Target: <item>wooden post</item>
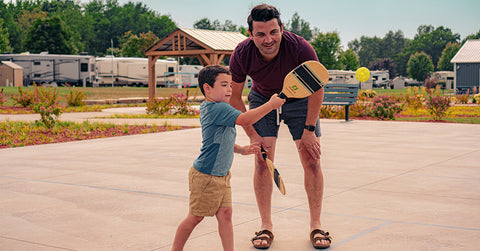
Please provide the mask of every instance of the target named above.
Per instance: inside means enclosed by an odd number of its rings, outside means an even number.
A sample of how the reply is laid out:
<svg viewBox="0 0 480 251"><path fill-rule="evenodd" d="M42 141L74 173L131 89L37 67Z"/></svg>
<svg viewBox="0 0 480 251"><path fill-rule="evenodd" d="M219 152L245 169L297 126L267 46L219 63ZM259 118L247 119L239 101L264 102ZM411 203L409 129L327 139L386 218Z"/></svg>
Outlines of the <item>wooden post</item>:
<svg viewBox="0 0 480 251"><path fill-rule="evenodd" d="M156 94L155 95L156 89L156 77L155 66L156 60L160 57L158 56L149 56L148 59L148 88L149 98L149 102L153 102L155 98Z"/></svg>

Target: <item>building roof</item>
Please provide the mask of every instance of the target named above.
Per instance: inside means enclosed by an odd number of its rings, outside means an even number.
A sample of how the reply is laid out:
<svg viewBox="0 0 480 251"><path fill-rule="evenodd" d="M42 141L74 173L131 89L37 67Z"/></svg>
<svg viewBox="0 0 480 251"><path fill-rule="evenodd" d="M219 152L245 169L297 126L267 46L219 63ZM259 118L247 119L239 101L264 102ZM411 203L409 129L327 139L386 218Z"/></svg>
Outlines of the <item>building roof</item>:
<svg viewBox="0 0 480 251"><path fill-rule="evenodd" d="M179 28L187 34L200 41L204 43L208 46L215 50L231 50L233 51L238 44L247 38L244 34L237 32L219 31L209 30L195 29Z"/></svg>
<svg viewBox="0 0 480 251"><path fill-rule="evenodd" d="M146 53L154 51L162 51L166 52L171 51L181 52L178 54L188 54L188 51L196 51L200 50L213 52L216 51L223 51L232 52L239 43L247 38L247 37L238 32L208 30L181 28L177 28L164 38L156 42L156 43L146 50Z"/></svg>
<svg viewBox="0 0 480 251"><path fill-rule="evenodd" d="M476 39L478 40L467 40L467 41L460 49L454 57L452 58L451 63L480 63L480 39Z"/></svg>
<svg viewBox="0 0 480 251"><path fill-rule="evenodd" d="M16 64L10 61L2 61L1 60L0 65L5 65L12 69L23 69L23 67Z"/></svg>

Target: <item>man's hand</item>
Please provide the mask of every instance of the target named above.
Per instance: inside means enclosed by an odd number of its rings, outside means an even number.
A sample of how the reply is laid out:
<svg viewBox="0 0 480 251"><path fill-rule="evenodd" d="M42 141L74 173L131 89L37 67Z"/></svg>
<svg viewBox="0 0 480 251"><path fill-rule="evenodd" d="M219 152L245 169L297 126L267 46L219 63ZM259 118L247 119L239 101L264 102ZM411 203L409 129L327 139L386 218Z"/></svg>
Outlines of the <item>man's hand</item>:
<svg viewBox="0 0 480 251"><path fill-rule="evenodd" d="M311 131L304 130L304 132L300 141L298 152L306 151L311 155L313 159L320 159L321 152L319 140L317 138L314 132L309 132Z"/></svg>

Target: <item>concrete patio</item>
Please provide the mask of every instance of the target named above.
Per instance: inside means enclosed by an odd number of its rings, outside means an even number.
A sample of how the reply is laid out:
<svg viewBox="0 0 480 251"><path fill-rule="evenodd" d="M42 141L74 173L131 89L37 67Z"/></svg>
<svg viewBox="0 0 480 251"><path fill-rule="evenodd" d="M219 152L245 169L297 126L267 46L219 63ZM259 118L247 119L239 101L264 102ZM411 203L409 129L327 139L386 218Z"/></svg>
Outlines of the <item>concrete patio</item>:
<svg viewBox="0 0 480 251"><path fill-rule="evenodd" d="M198 154L201 143L201 128L188 130L4 149L0 151L0 250L170 250L176 228L187 212L188 202L187 171ZM480 126L467 124L363 121L322 120L322 167L325 179L325 188L322 221L323 228L331 233L333 240L330 250L480 250ZM274 224L275 241L269 250L313 250L308 239L309 212L303 185L303 174L294 145L286 127L282 126L277 148L276 165L285 181L287 193L284 197L274 189L272 208ZM236 155L232 170L232 174L235 244L236 250L254 250L249 240L260 224L252 185L253 157ZM222 250L215 218L206 218L193 232L184 250L200 251ZM248 139L242 129L238 128L237 144L248 144ZM180 123L195 123L194 119Z"/></svg>

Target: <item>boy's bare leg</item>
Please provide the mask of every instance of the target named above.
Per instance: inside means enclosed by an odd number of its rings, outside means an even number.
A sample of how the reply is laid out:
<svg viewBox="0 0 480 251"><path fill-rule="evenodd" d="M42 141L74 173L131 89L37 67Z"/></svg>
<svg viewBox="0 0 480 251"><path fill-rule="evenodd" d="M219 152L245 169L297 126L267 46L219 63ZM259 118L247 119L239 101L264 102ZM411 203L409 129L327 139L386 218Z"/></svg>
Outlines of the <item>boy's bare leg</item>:
<svg viewBox="0 0 480 251"><path fill-rule="evenodd" d="M315 159L305 150L303 151L299 151L299 155L304 171L304 184L307 195L310 211L310 231L321 228L321 223L320 218L322 206L324 184L323 181L323 175L319 159ZM324 244L329 243L326 239L318 242ZM298 149L300 140L295 141ZM316 237L322 235L318 234Z"/></svg>
<svg viewBox="0 0 480 251"><path fill-rule="evenodd" d="M271 176L270 172L263 158L261 159L255 158L254 187L255 194L258 207L261 218L261 226L259 230L270 230L273 234L273 225L271 215L271 201L273 186L273 180ZM277 138L273 137L264 137L265 148L268 153L269 159L273 161L274 157L276 141ZM266 245L268 241L262 240L255 240L253 245ZM265 235L260 235L263 236L269 236Z"/></svg>
<svg viewBox="0 0 480 251"><path fill-rule="evenodd" d="M232 215L232 207L220 207L217 212L216 216L218 223L218 229L222 243L222 244L224 251L233 251L234 249L234 236L233 232Z"/></svg>
<svg viewBox="0 0 480 251"><path fill-rule="evenodd" d="M188 239L194 228L202 221L204 217L202 216L196 216L189 213L187 216L179 225L176 232L173 245L171 251L182 251L186 242Z"/></svg>

